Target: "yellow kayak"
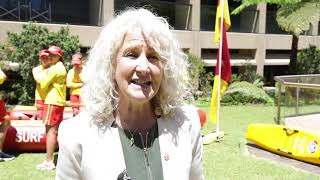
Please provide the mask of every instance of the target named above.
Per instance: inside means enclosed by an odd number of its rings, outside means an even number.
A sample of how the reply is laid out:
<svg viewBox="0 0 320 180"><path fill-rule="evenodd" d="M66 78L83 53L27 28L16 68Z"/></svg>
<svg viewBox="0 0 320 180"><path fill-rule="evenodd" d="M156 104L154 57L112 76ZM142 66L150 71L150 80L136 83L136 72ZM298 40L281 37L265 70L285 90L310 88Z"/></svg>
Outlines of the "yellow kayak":
<svg viewBox="0 0 320 180"><path fill-rule="evenodd" d="M246 134L246 139L260 147L275 153L303 161L315 164L320 164L320 152L319 147L320 139L320 135L317 131L313 131L304 129L287 127L288 126L269 124L249 124Z"/></svg>

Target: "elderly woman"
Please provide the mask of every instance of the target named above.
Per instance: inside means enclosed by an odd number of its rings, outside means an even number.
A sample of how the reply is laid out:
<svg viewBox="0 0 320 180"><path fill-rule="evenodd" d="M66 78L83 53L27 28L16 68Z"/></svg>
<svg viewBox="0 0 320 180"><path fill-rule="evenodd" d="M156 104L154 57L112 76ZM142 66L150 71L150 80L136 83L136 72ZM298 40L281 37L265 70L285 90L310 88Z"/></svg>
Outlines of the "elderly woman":
<svg viewBox="0 0 320 180"><path fill-rule="evenodd" d="M156 16L147 10L143 9L129 10L119 15L102 29L100 36L90 52L86 72L87 77L83 89L83 98L85 106L85 110L75 117L62 123L59 129L59 143L60 147L56 175L57 179L121 179L150 180L173 179L185 180L190 179L194 180L203 179L202 164L202 146L200 132L200 120L194 107L182 104L182 97L187 87L187 67L186 56L180 49L169 28L168 22L164 18Z"/></svg>

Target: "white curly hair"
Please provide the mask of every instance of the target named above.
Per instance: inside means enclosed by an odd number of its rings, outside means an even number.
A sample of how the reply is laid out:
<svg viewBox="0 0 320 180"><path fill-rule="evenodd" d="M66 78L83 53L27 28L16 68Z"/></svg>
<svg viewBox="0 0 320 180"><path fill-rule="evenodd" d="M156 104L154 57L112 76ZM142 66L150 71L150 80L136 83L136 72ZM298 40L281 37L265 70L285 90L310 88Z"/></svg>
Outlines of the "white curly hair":
<svg viewBox="0 0 320 180"><path fill-rule="evenodd" d="M96 122L102 122L108 120L112 120L113 113L118 106L118 93L116 89L116 83L114 79L115 70L114 64L119 49L122 45L126 33L135 28L140 28L145 35L147 44L155 50L159 55L164 64L164 75L158 92L152 100L156 115L166 116L173 113L175 108L180 104L184 93L187 89L189 78L187 68L188 68L187 57L181 50L177 41L170 30L171 29L166 19L158 16L143 8L138 9L129 9L121 13L112 20L107 25L103 27L99 37L90 51L86 68L84 71L86 78L82 91L82 96L85 106L85 110L94 118Z"/></svg>

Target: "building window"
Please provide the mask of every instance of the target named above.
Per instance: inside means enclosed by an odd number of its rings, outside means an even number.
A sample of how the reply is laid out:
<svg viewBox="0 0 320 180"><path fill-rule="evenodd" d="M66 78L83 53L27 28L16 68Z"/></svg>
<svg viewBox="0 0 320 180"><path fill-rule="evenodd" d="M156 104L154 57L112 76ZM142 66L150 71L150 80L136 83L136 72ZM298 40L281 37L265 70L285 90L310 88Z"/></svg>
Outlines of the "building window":
<svg viewBox="0 0 320 180"><path fill-rule="evenodd" d="M247 9L241 12L240 14L236 15L231 15L231 12L237 7L241 5L241 2L231 1L229 1L229 10L230 14L231 26L229 30L229 32L242 32L249 33L256 32L257 28L259 13L257 10ZM215 27L215 22L217 5L217 1L207 0L201 0L201 13L200 30L205 31L214 31Z"/></svg>
<svg viewBox="0 0 320 180"><path fill-rule="evenodd" d="M179 30L188 30L190 29L191 11L192 7L191 4L176 2L176 0L133 0L129 1L125 0L115 0L115 13L117 13L126 9L130 7L142 7L148 9L153 12L159 15L160 16L165 17L169 23L174 29Z"/></svg>
<svg viewBox="0 0 320 180"><path fill-rule="evenodd" d="M282 30L279 26L276 20L276 13L278 8L277 5L269 5L268 3L267 7L267 11L266 24L266 33L269 34L288 34L288 33Z"/></svg>
<svg viewBox="0 0 320 180"><path fill-rule="evenodd" d="M55 0L53 1L52 2L52 22L57 23L65 23L76 24L89 25L89 0L70 0L66 1L62 0Z"/></svg>

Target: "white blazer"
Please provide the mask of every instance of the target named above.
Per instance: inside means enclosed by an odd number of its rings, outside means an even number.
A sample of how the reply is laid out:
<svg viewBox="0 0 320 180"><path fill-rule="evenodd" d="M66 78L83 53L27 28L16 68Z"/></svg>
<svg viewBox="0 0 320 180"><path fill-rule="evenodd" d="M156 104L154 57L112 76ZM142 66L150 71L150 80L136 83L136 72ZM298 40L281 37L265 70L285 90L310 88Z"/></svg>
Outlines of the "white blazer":
<svg viewBox="0 0 320 180"><path fill-rule="evenodd" d="M121 144L117 128L111 127L112 121L108 121L98 128L98 126L92 123L92 119L87 113L83 112L81 114L71 119L63 121L60 126L58 139L59 143L59 152L56 173L56 179L59 180L115 180L118 176L126 167ZM163 118L158 119L159 140L164 180L203 180L202 156L203 150L200 132L200 122L199 117L194 107L187 105L177 108L176 114L171 117Z"/></svg>

